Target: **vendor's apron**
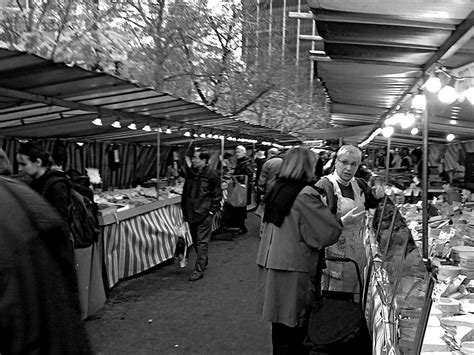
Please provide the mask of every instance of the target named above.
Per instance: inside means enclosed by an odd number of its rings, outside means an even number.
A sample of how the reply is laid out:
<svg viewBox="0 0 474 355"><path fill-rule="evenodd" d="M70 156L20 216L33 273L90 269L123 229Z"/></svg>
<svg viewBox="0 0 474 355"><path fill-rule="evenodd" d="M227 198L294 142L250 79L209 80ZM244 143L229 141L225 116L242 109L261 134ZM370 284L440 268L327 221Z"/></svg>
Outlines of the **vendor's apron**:
<svg viewBox="0 0 474 355"><path fill-rule="evenodd" d="M362 282L364 282L363 274L367 261L363 237L363 232L365 221L365 215L358 220L352 223L344 225L340 237L336 243L326 248L326 257L345 257L355 260L358 264ZM359 293L359 285L355 268L353 263L343 262L333 262L327 261L327 267L323 273L323 289L327 289L335 291L340 291L354 293ZM327 176L333 185L335 194L337 197L337 217L340 218L357 206L360 210L365 210L365 197L354 178L350 181L354 194L354 200L342 196L341 190L334 175Z"/></svg>

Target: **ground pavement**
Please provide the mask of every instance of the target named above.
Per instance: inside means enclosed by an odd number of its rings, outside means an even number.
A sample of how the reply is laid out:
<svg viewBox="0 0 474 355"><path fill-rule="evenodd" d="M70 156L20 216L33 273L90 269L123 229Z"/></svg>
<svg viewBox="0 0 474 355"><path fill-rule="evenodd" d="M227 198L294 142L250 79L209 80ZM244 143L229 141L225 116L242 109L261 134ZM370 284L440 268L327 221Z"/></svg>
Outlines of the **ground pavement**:
<svg viewBox="0 0 474 355"><path fill-rule="evenodd" d="M250 231L245 235L241 235L230 238L230 233L220 234L214 237L210 244L209 257L209 266L203 279L193 282L187 281L193 266L195 254L191 252L189 265L185 268L180 268L178 264L162 265L131 279L122 281L111 290L106 304L92 319L85 321L94 349L101 354L262 354L266 355L271 354L271 333L269 323L265 322L255 313L256 253L258 246L258 232L259 218L250 212L248 216L247 225Z"/></svg>

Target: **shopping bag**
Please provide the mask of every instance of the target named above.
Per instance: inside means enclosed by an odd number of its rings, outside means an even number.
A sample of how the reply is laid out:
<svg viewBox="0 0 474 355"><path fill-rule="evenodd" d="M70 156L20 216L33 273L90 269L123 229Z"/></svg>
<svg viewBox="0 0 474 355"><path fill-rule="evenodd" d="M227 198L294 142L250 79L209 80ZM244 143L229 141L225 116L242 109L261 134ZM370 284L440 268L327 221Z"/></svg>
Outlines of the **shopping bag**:
<svg viewBox="0 0 474 355"><path fill-rule="evenodd" d="M355 301L356 294L336 291L320 290L312 306L308 323L308 334L305 340L304 344L311 355L315 354L336 355L357 354L372 355L372 342L365 318L363 304ZM359 300L362 300L363 285L360 277L358 265L354 260L347 258L326 258L327 261L349 262L353 264L357 272L359 284ZM320 284L320 274L316 282Z"/></svg>
<svg viewBox="0 0 474 355"><path fill-rule="evenodd" d="M236 207L245 207L247 204L247 188L246 184L243 184L237 181L236 177L233 177L227 188L228 190L228 196L227 201L231 206Z"/></svg>

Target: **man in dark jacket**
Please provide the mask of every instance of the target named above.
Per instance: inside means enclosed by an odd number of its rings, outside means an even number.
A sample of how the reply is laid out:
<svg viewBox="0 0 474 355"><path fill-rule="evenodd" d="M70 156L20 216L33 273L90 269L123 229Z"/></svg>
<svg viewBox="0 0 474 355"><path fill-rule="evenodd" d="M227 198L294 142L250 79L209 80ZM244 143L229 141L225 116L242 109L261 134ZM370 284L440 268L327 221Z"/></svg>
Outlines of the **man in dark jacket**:
<svg viewBox="0 0 474 355"><path fill-rule="evenodd" d="M24 184L14 180L0 177L0 249L0 354L88 354L92 353L84 326L80 318L80 309L74 263L70 256L67 233L59 215L45 200Z"/></svg>
<svg viewBox="0 0 474 355"><path fill-rule="evenodd" d="M213 216L220 208L220 203L222 198L221 183L219 176L215 171L210 169L209 164L210 154L203 151L196 151L193 156L191 162L187 157L187 170L185 182L183 187L182 202L182 207L184 219L189 225L194 247L197 255L194 269L189 279L191 281L195 281L202 278L208 263L208 246L211 236L211 231Z"/></svg>

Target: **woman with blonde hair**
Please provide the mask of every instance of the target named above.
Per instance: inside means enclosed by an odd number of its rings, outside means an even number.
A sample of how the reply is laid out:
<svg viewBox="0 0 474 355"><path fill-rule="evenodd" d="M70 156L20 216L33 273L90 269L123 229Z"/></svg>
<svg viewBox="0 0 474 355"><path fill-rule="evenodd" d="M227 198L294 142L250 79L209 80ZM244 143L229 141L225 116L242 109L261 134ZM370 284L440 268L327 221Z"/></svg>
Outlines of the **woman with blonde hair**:
<svg viewBox="0 0 474 355"><path fill-rule="evenodd" d="M357 262L363 280L363 271L366 265L366 249L364 244L363 235L365 216L365 211L370 208L375 208L384 194L384 190L382 186L369 187L365 179L354 177L361 162L361 150L353 145L343 145L337 152L334 171L317 182L316 186L324 189L329 208L336 217L341 219L343 226L342 234L337 243L328 248L326 252L328 257L337 257L350 258ZM323 284L331 290L353 293L358 293L359 287L357 275L352 265L340 262L328 262L324 272Z"/></svg>
<svg viewBox="0 0 474 355"><path fill-rule="evenodd" d="M305 354L303 342L307 332L306 327L310 309L318 283L313 281L320 275L324 259L324 248L336 242L341 232L341 225L322 200L320 194L313 186L316 157L309 149L299 147L291 150L285 156L279 171L279 176L268 195L261 227L261 238L257 258L258 271L257 290L257 308L263 319L272 323L272 341L274 354Z"/></svg>

